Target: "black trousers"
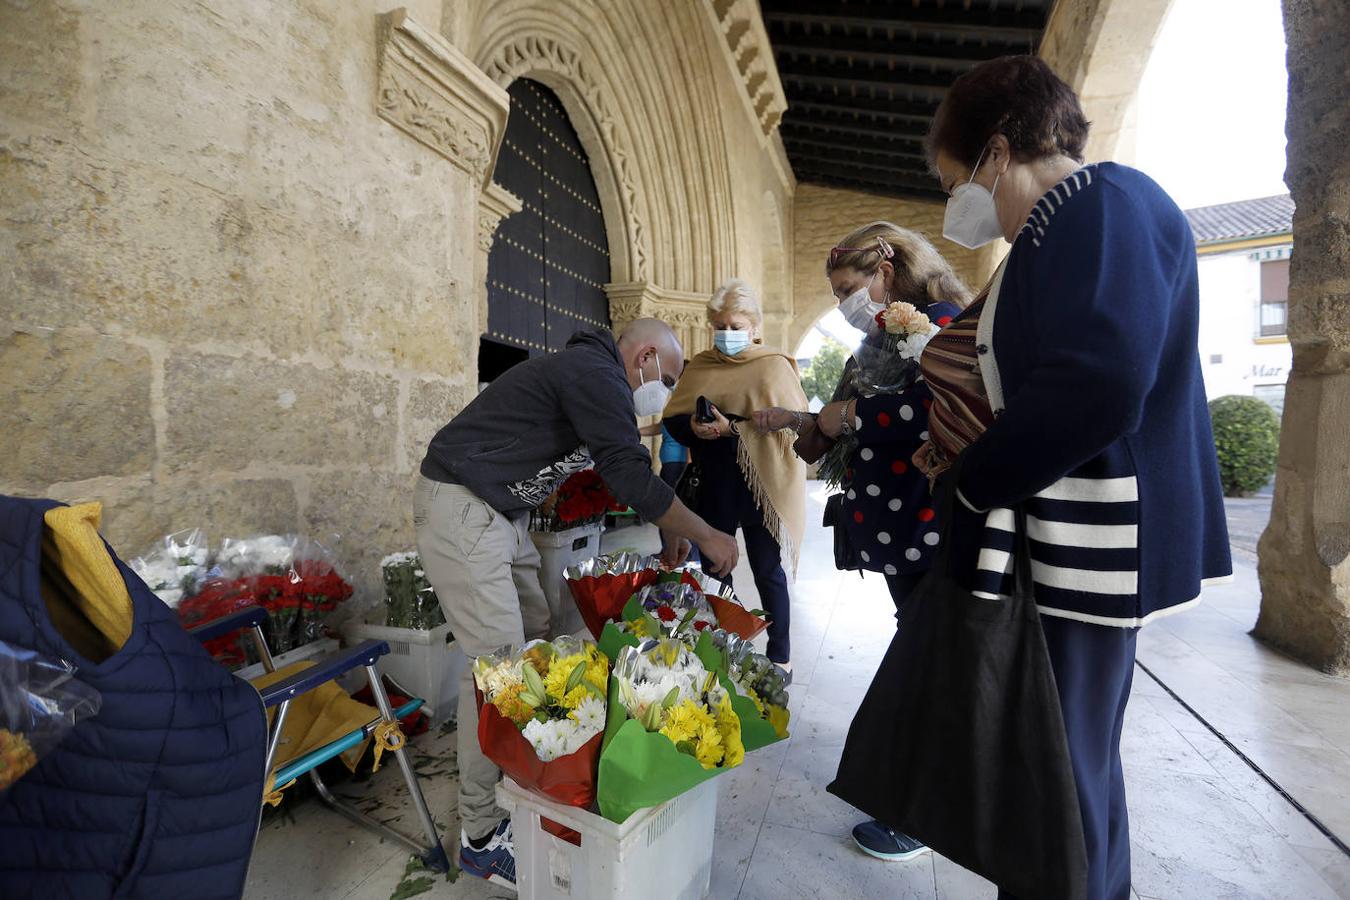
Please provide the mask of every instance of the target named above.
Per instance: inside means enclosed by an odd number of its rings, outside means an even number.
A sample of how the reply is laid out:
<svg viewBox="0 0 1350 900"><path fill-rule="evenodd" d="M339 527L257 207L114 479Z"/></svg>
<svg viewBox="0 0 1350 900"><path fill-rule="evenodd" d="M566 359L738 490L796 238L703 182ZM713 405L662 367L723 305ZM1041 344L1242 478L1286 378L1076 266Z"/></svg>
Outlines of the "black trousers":
<svg viewBox="0 0 1350 900"><path fill-rule="evenodd" d="M764 527L762 512L755 504L752 494L743 481L738 480L730 485L719 484L712 490L706 480L700 491L698 512L712 528L734 535L738 527L742 531L748 558L763 607L772 619L768 629L767 657L773 662L784 663L791 660L790 631L790 600L786 576L781 563L781 549L776 537Z"/></svg>
<svg viewBox="0 0 1350 900"><path fill-rule="evenodd" d="M662 462L659 476L662 481L673 488L677 485L687 466L687 462ZM698 562L700 557L697 545L691 544L691 550L688 558L689 562ZM664 553L667 547L667 541L663 532L661 536L661 548Z"/></svg>
<svg viewBox="0 0 1350 900"><path fill-rule="evenodd" d="M926 570L916 572L885 576L886 582L896 610L897 628L900 623L905 602L914 589L927 573Z"/></svg>
<svg viewBox="0 0 1350 900"><path fill-rule="evenodd" d="M1044 615L1040 616L1056 680L1082 817L1088 860L1088 900L1129 900L1131 895L1130 848L1128 818L1120 750L1123 720L1133 678L1138 629L1110 627ZM1012 900L1012 895L1001 891L999 900Z"/></svg>

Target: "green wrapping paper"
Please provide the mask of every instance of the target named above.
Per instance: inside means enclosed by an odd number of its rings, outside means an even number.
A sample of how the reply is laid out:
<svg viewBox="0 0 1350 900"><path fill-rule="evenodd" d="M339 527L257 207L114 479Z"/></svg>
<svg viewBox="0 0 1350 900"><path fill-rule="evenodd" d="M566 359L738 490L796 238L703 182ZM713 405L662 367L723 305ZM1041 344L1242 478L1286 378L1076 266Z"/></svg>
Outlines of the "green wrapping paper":
<svg viewBox="0 0 1350 900"><path fill-rule="evenodd" d="M660 733L648 733L638 721L629 718L627 710L620 699L617 678L610 676L607 724L602 744L597 787L597 798L601 814L614 823L622 823L637 810L658 805L674 798L726 770L722 768L704 769L694 757L680 752L670 740Z"/></svg>
<svg viewBox="0 0 1350 900"><path fill-rule="evenodd" d="M619 652L624 646L638 646L641 642L635 635L621 631L611 622L606 622L597 643L598 648L611 660L616 659Z"/></svg>
<svg viewBox="0 0 1350 900"><path fill-rule="evenodd" d="M761 716L753 701L740 693L738 687L728 676L729 669L726 654L714 644L710 635L707 631L700 633L692 651L710 672L717 672L720 682L730 695L733 710L741 721L742 739L746 752L760 749L784 739L787 735L780 736L771 723ZM606 623L598 644L599 648L611 660L617 659L619 651L625 646L639 646L640 640L636 636L621 631L612 623ZM624 620L629 621L647 614L635 598L624 609Z"/></svg>
<svg viewBox="0 0 1350 900"><path fill-rule="evenodd" d="M730 694L732 708L740 721L742 741L747 753L767 746L785 738L779 736L770 722L763 718L752 700L740 694L737 686L729 677L728 661L724 652L713 644L710 633L701 633L694 647L694 653L708 670L717 672L720 683Z"/></svg>

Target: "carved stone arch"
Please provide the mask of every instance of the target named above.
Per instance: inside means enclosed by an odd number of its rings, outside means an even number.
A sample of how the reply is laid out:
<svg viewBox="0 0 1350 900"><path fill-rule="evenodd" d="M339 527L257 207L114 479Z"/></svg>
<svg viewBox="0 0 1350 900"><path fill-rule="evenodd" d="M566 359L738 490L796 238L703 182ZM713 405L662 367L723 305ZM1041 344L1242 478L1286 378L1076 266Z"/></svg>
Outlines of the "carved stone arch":
<svg viewBox="0 0 1350 900"><path fill-rule="evenodd" d="M612 279L617 282L639 281L648 278L650 257L638 189L632 163L633 156L616 124L613 102L602 82L592 74L581 53L561 36L528 29L514 29L509 39L487 44L480 51L477 64L502 88L521 76L537 80L557 94L588 156L604 216L610 254Z"/></svg>

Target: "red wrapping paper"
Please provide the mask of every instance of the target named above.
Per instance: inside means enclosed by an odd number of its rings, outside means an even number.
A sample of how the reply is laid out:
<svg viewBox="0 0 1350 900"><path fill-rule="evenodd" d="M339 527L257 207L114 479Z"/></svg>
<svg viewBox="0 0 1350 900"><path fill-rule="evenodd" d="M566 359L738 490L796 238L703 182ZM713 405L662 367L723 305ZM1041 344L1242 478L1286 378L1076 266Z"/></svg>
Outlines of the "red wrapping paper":
<svg viewBox="0 0 1350 900"><path fill-rule="evenodd" d="M541 762L527 739L511 720L501 715L495 706L484 701L481 691L475 689L479 707L478 737L483 754L520 785L564 804L584 808L593 805L596 793L596 782L603 732L596 735L574 753L548 762Z"/></svg>
<svg viewBox="0 0 1350 900"><path fill-rule="evenodd" d="M733 633L746 640L751 640L765 630L769 626L766 618L752 614L738 603L713 594L705 594L722 629ZM683 583L688 584L701 591L702 587L695 577L686 572L681 579Z"/></svg>
<svg viewBox="0 0 1350 900"><path fill-rule="evenodd" d="M655 569L644 569L637 572L584 577L566 582L570 590L584 621L594 638L598 640L606 622L618 621L627 602L641 588L656 582L659 572Z"/></svg>

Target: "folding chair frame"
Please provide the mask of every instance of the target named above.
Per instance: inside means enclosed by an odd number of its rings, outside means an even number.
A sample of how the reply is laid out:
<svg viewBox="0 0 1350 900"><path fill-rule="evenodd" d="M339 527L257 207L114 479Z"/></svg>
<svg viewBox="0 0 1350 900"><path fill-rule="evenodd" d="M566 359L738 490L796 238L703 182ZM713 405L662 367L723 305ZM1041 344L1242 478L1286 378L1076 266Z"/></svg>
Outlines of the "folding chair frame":
<svg viewBox="0 0 1350 900"><path fill-rule="evenodd" d="M276 709L269 736L266 771L271 774L291 702L298 696L360 666L365 669L380 715L339 739L306 754L277 770L274 783L278 788L307 773L324 804L363 827L412 850L431 871L446 872L451 866L419 785L405 746L392 751L401 770L427 842L421 842L385 825L335 796L321 778L316 767L366 740L382 722L396 722L422 707L424 700L415 699L394 711L375 665L378 658L390 652L387 642L371 639L321 658L313 665L259 691L266 707ZM266 672L275 672L275 664L262 629L269 613L260 606L251 606L189 630L202 642L247 629Z"/></svg>

